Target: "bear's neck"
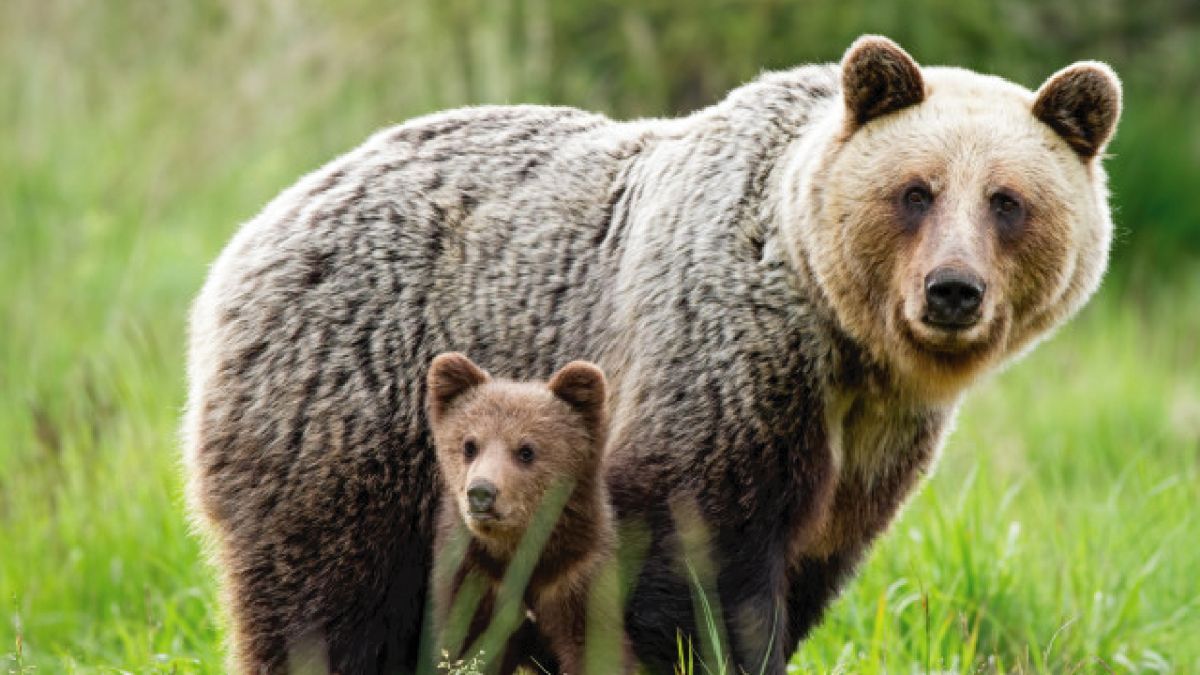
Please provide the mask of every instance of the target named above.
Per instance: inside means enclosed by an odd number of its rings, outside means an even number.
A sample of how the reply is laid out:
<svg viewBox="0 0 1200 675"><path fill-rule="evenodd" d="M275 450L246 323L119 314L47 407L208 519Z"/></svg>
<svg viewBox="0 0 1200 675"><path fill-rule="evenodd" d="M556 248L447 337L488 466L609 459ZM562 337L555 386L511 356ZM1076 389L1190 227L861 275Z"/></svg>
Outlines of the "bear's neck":
<svg viewBox="0 0 1200 675"><path fill-rule="evenodd" d="M800 531L791 546L793 558L828 558L836 554L856 558L874 538L888 527L898 510L922 478L932 470L958 407L959 399L931 401L911 395L890 369L874 360L829 318L826 327L832 348L828 351L821 396L825 437L832 469L823 507L817 510L818 517Z"/></svg>

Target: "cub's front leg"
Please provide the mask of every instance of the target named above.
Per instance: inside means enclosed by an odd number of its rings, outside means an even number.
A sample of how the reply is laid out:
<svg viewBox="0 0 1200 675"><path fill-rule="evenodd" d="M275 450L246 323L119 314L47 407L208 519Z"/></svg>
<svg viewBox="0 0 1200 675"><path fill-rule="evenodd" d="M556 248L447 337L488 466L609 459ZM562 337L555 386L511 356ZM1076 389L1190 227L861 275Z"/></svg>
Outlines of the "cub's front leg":
<svg viewBox="0 0 1200 675"><path fill-rule="evenodd" d="M613 584L575 584L567 591L545 598L535 604L534 611L538 628L546 638L560 665L559 672L565 675L605 675L616 672L633 673L636 665L631 646L625 634L617 585Z"/></svg>

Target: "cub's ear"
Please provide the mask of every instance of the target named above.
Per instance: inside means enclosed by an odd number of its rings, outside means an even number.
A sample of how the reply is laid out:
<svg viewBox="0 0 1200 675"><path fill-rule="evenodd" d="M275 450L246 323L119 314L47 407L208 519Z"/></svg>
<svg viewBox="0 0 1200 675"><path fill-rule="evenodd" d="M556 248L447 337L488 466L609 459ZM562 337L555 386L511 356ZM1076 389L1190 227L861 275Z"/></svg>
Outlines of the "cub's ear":
<svg viewBox="0 0 1200 675"><path fill-rule="evenodd" d="M433 359L427 378L427 408L430 421L436 423L454 400L471 389L490 381L489 375L463 354L455 352L447 352L439 355Z"/></svg>
<svg viewBox="0 0 1200 675"><path fill-rule="evenodd" d="M1093 61L1085 61L1073 64L1055 73L1038 89L1032 111L1035 117L1049 126L1065 140L1083 160L1088 160L1099 154L1113 135L1122 108L1122 87L1119 79L1113 70L1105 64Z"/></svg>
<svg viewBox="0 0 1200 675"><path fill-rule="evenodd" d="M607 382L604 373L598 366L586 361L574 361L567 364L551 377L547 385L553 394L570 405L585 416L592 424L600 424L606 419Z"/></svg>
<svg viewBox="0 0 1200 675"><path fill-rule="evenodd" d="M898 44L882 36L866 35L859 38L849 47L841 62L842 90L849 120L855 129L878 117L922 102L925 98L924 82L918 65Z"/></svg>

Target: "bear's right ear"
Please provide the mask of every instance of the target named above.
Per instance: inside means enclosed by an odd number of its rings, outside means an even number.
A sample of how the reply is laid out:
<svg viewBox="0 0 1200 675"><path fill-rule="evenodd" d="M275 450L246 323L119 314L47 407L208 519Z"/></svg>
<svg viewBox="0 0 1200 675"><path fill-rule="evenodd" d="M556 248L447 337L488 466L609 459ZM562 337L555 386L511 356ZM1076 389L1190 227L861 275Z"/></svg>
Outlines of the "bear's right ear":
<svg viewBox="0 0 1200 675"><path fill-rule="evenodd" d="M878 117L922 102L925 98L925 88L919 66L898 44L882 36L866 35L857 39L848 49L841 62L841 75L843 95L849 121L854 129Z"/></svg>
<svg viewBox="0 0 1200 675"><path fill-rule="evenodd" d="M442 353L433 359L427 378L427 408L430 421L436 423L456 398L474 388L490 381L489 375L463 354L455 352Z"/></svg>
<svg viewBox="0 0 1200 675"><path fill-rule="evenodd" d="M584 361L573 361L563 367L551 377L547 385L551 392L583 415L592 425L599 425L606 421L607 382L603 372L597 365Z"/></svg>
<svg viewBox="0 0 1200 675"><path fill-rule="evenodd" d="M1085 61L1068 66L1053 75L1038 89L1032 109L1034 116L1058 133L1083 160L1090 160L1101 152L1113 135L1122 108L1122 87L1119 79L1109 66L1099 62Z"/></svg>

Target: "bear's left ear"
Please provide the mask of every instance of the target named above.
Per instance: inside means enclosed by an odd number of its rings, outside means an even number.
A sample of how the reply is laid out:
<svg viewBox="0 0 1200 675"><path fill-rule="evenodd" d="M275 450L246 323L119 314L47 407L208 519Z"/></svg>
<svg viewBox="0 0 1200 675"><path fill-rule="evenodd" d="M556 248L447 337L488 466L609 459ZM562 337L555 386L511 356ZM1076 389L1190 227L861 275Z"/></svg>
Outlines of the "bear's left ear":
<svg viewBox="0 0 1200 675"><path fill-rule="evenodd" d="M427 378L426 405L430 421L436 423L450 406L453 401L468 391L491 380L489 375L463 354L455 352L442 353L433 359Z"/></svg>
<svg viewBox="0 0 1200 675"><path fill-rule="evenodd" d="M1055 130L1076 152L1083 160L1089 160L1101 152L1112 136L1121 113L1122 91L1119 79L1110 67L1100 62L1087 61L1075 63L1055 73L1039 88L1032 109L1034 116Z"/></svg>
<svg viewBox="0 0 1200 675"><path fill-rule="evenodd" d="M841 62L843 96L850 122L857 128L878 117L922 102L925 98L925 88L919 66L898 44L882 36L867 35L859 38L849 47Z"/></svg>
<svg viewBox="0 0 1200 675"><path fill-rule="evenodd" d="M597 426L606 422L606 407L607 387L605 375L599 367L587 361L573 361L562 368L551 377L547 386L554 395L582 414L589 423Z"/></svg>

